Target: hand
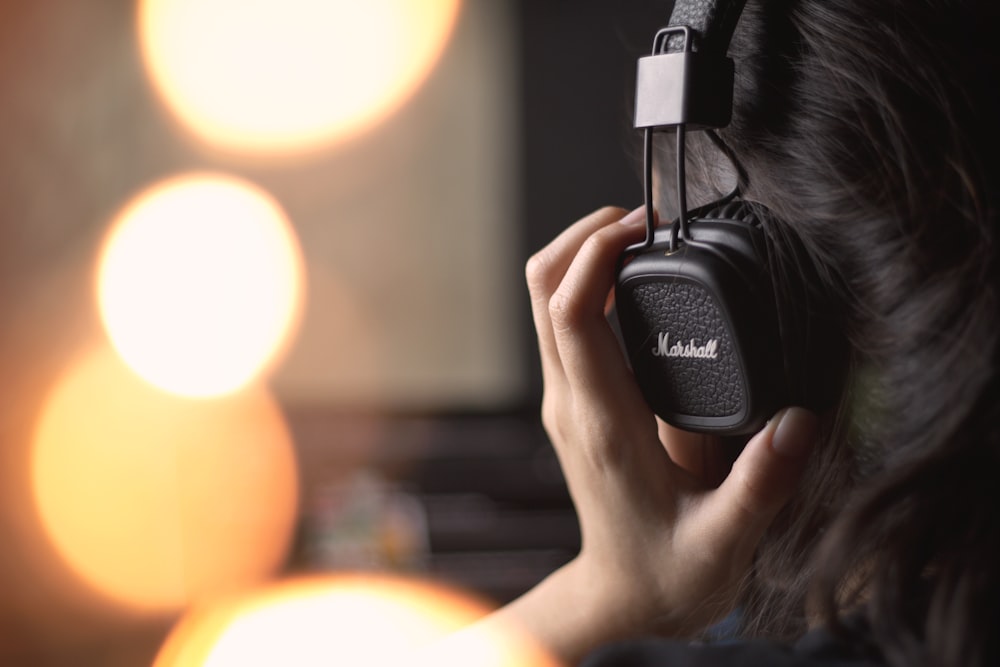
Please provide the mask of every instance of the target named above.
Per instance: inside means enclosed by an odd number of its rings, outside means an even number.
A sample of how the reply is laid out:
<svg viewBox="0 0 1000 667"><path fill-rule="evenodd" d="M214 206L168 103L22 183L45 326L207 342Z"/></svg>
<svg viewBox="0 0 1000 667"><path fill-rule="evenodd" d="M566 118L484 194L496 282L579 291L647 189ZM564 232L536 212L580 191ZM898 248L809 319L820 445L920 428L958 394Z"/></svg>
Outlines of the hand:
<svg viewBox="0 0 1000 667"><path fill-rule="evenodd" d="M583 548L576 559L514 605L512 614L537 625L537 635L564 659L573 660L600 642L657 630L676 636L695 632L730 611L739 580L745 575L761 535L796 487L816 431L816 417L798 408L783 410L749 442L721 484L706 478L705 467L697 464L711 439L659 425L640 393L605 316L617 258L624 248L643 239L644 212L605 208L575 223L528 262L527 275L545 382L542 417L562 465L580 521ZM548 622L547 612L559 615Z"/></svg>

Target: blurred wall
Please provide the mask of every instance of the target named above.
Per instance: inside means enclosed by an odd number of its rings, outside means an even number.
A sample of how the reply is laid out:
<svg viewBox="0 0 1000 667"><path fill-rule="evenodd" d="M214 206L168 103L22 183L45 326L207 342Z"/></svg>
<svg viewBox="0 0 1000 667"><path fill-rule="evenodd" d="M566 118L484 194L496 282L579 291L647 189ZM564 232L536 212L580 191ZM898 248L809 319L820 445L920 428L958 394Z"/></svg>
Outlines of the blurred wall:
<svg viewBox="0 0 1000 667"><path fill-rule="evenodd" d="M216 152L199 143L165 110L142 68L134 27L135 9L130 0L44 0L37 2L0 2L0 591L0 663L23 650L22 664L141 664L127 659L93 658L103 653L118 655L127 638L121 631L122 611L96 599L65 568L42 533L32 500L31 447L44 398L79 352L105 338L95 308L94 269L104 234L119 208L144 187L185 170L219 170L261 185L283 205L296 228L307 262L307 305L300 329L271 382L284 405L340 409L429 410L479 409L516 400L524 386L521 291L519 196L515 174L518 153L517 58L510 6L503 2L466 2L440 63L408 103L377 128L299 160L267 161ZM163 630L161 618L140 633L137 651L147 653Z"/></svg>
<svg viewBox="0 0 1000 667"><path fill-rule="evenodd" d="M441 61L413 98L380 126L302 159L276 162L215 153L198 143L161 105L138 58L132 3L125 0L47 0L35 3L0 3L0 319L0 359L41 376L35 363L96 334L90 285L98 243L113 214L138 189L183 170L222 170L250 180L273 194L292 217L307 259L308 302L300 330L273 383L284 402L307 405L410 409L483 407L510 402L524 390L521 340L515 333L523 317L510 284L520 285L518 205L516 58L509 5L501 2L467 2Z"/></svg>

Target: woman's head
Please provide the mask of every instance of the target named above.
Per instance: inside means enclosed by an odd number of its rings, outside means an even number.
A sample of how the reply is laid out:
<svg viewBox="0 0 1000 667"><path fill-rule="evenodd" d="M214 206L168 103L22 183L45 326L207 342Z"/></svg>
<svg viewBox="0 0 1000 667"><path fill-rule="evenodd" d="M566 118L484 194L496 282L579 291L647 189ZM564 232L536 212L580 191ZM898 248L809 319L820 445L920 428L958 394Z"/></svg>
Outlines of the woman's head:
<svg viewBox="0 0 1000 667"><path fill-rule="evenodd" d="M1000 117L995 91L1000 55L989 47L1000 11L993 3L949 0L749 0L730 47L737 68L732 124L720 133L747 172L744 196L767 207L776 245L789 233L803 242L835 300L852 352L851 370L823 452L816 458L808 488L778 523L758 556L757 579L748 589L747 603L762 632L791 633L801 628L787 621L786 606L799 605L806 576L788 579L789 571L810 573L815 562L823 598L849 606L863 600L845 597L845 586L857 584L868 604L876 638L892 660L984 659L988 625L997 622L1000 575L991 572L1000 554L1000 494L989 476L1000 456L997 363L998 303L996 229L1000 146L993 125ZM718 191L724 178L706 167L724 160L707 141L692 139L688 173L694 190ZM816 552L825 530L831 532Z"/></svg>

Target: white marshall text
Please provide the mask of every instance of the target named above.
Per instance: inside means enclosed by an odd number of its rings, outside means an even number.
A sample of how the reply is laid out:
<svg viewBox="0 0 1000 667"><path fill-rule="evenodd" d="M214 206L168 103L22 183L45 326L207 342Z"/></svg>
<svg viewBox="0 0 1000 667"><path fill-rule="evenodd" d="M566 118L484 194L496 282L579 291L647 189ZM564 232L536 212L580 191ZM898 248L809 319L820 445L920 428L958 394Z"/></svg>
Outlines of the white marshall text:
<svg viewBox="0 0 1000 667"><path fill-rule="evenodd" d="M687 343L675 342L671 344L670 334L660 332L658 336L658 341L656 346L652 348L653 355L659 357L667 357L713 359L718 359L718 339L710 339L703 345L698 345L693 338Z"/></svg>

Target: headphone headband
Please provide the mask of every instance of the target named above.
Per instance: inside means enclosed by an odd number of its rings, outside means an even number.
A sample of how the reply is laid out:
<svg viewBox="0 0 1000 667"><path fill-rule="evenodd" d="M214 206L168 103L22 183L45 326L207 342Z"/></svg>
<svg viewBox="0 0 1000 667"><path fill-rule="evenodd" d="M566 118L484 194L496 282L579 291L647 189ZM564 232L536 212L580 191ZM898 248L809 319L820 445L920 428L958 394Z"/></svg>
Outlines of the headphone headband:
<svg viewBox="0 0 1000 667"><path fill-rule="evenodd" d="M694 50L714 53L725 56L740 16L747 0L676 0L668 26L687 26L695 33ZM683 42L680 36L670 38L667 47L667 52L675 52L683 50Z"/></svg>
<svg viewBox="0 0 1000 667"><path fill-rule="evenodd" d="M685 133L701 129L740 170L734 155L711 129L728 126L732 112L735 63L726 55L746 0L677 0L668 26L657 32L651 54L638 60L635 127L644 130L644 184L646 204L646 241L626 249L619 262L615 300L624 348L644 397L657 416L682 429L742 436L758 430L780 406L794 404L820 409L830 404L840 383L843 344L835 327L825 320L823 308L811 303L808 274L799 266L794 285L779 284L785 277L769 252L766 211L736 199L739 187L718 202L688 211L686 198ZM675 132L678 216L669 227L656 228L653 212L653 132ZM790 238L784 243L788 252L799 252Z"/></svg>
<svg viewBox="0 0 1000 667"><path fill-rule="evenodd" d="M745 5L745 0L678 0L674 5L669 26L657 32L653 42L652 55L639 59L637 67L634 127L645 130L644 149L644 184L647 214L647 233L645 242L629 248L629 252L648 248L654 240L654 218L652 211L652 131L657 130L675 130L677 141L677 171L679 214L677 222L681 238L687 238L685 167L685 133L687 128L704 129L725 127L731 120L734 82L734 63L726 54L737 23Z"/></svg>

